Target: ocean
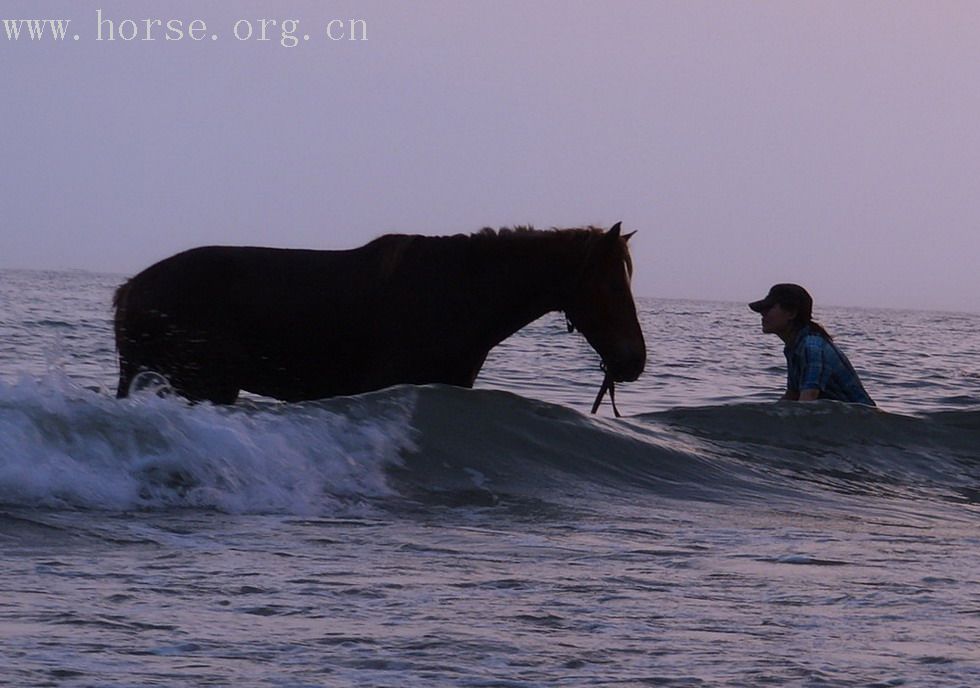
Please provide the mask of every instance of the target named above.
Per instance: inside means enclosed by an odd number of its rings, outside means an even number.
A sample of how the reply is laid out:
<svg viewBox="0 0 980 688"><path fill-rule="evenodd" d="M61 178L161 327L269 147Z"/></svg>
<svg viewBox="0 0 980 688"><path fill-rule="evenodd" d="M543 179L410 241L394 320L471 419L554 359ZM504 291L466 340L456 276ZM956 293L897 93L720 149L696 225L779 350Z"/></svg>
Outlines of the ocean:
<svg viewBox="0 0 980 688"><path fill-rule="evenodd" d="M638 299L649 355L645 375L617 388L618 420L606 401L596 417L588 413L602 378L595 352L554 313L532 324L493 351L474 389L403 386L355 397L288 405L248 396L227 409L144 393L116 401L110 302L121 276L73 272L0 271L0 683L4 686L473 686L978 686L980 670L980 315L819 307L815 312L859 371L878 409L832 403L776 403L786 381L782 345L744 304Z"/></svg>

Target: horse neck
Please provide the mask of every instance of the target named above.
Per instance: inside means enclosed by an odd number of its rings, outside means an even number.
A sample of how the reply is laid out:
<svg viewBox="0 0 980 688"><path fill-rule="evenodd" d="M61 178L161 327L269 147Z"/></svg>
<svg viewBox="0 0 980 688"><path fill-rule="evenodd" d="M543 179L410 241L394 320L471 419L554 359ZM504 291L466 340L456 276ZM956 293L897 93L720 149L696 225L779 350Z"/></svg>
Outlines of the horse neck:
<svg viewBox="0 0 980 688"><path fill-rule="evenodd" d="M484 255L474 262L478 302L484 305L485 333L491 347L547 313L564 309L564 296L573 280L581 271L585 261L586 242L557 234L553 236L529 237L498 237Z"/></svg>

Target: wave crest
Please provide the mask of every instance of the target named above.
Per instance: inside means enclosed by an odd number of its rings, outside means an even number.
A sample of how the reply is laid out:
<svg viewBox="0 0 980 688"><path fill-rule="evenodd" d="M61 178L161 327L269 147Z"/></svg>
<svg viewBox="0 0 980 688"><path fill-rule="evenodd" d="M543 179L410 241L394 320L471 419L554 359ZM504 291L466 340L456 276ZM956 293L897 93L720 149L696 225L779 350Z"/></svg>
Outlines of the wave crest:
<svg viewBox="0 0 980 688"><path fill-rule="evenodd" d="M131 510L181 507L212 508L230 512L270 512L317 513L347 505L358 498L390 496L385 467L399 463L402 450L413 447L410 419L415 396L409 389L377 399L363 398L332 405L317 403L288 406L276 404L247 404L226 408L202 404L191 406L180 400L147 394L121 401L75 387L63 379L51 376L38 380L23 378L13 386L0 382L0 501L6 504L60 508Z"/></svg>

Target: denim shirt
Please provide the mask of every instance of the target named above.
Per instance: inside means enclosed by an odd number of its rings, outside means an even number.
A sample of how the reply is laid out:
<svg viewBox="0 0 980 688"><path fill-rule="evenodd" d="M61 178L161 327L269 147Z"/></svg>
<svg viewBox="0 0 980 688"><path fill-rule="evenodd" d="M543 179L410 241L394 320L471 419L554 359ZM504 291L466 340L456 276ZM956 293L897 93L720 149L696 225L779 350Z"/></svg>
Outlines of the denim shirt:
<svg viewBox="0 0 980 688"><path fill-rule="evenodd" d="M876 405L864 388L855 370L845 355L830 341L812 331L809 326L804 326L799 332L793 344L785 347L784 352L787 360L788 370L787 391L796 393L814 389L819 390L819 398L871 405Z"/></svg>

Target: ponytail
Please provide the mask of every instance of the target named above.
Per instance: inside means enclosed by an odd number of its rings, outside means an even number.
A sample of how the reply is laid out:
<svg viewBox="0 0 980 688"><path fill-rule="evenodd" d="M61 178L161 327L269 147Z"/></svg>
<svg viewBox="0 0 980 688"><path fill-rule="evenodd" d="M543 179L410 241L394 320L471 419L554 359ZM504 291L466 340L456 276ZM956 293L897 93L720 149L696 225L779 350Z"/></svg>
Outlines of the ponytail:
<svg viewBox="0 0 980 688"><path fill-rule="evenodd" d="M808 325L812 332L821 336L828 341L832 343L833 339L832 337L818 322L810 320L806 325Z"/></svg>

